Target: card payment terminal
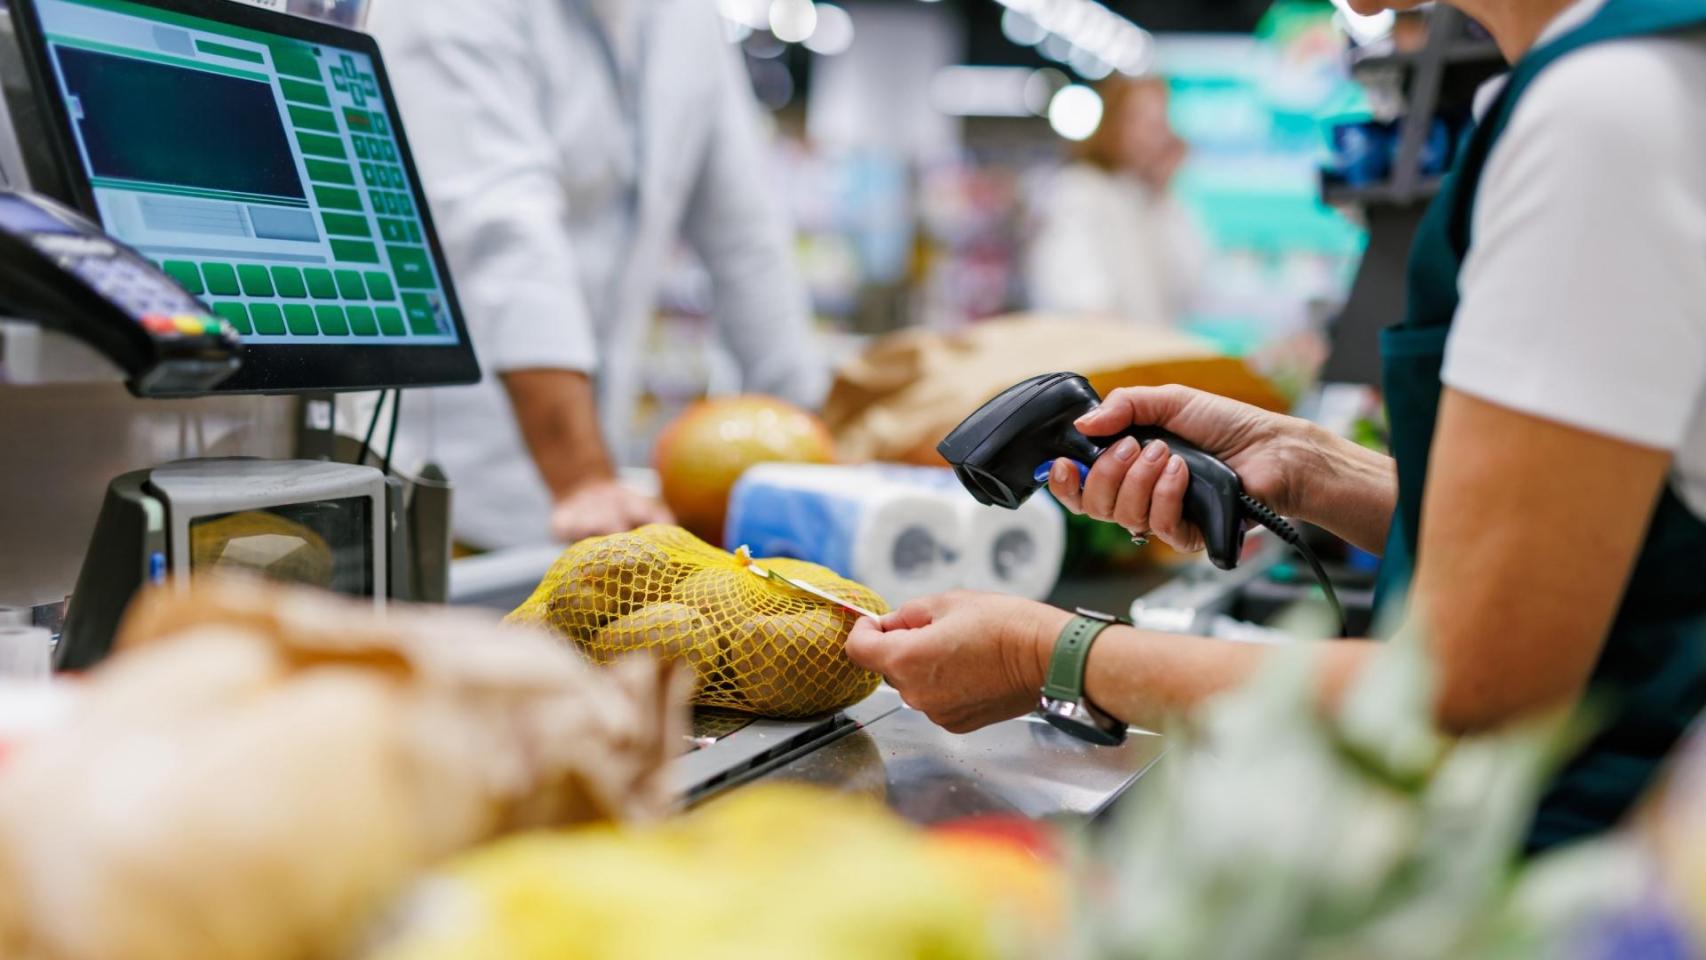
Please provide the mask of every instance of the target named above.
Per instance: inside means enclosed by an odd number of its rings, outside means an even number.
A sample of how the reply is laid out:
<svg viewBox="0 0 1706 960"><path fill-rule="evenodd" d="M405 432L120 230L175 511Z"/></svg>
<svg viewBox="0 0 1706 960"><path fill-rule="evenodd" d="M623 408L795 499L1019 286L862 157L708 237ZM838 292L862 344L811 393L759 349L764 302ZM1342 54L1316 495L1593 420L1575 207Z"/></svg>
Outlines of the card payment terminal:
<svg viewBox="0 0 1706 960"><path fill-rule="evenodd" d="M0 190L0 313L30 321L87 342L125 372L132 392L144 397L203 393L224 380L239 367L237 332L227 321L208 312L204 306L156 266L77 213L39 196Z"/></svg>

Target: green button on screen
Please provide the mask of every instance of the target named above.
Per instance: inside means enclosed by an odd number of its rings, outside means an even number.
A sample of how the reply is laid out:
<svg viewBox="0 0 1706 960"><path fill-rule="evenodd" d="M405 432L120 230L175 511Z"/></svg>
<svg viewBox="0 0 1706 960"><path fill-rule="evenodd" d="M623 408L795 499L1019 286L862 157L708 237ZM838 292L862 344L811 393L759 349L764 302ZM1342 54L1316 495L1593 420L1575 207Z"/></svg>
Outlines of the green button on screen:
<svg viewBox="0 0 1706 960"><path fill-rule="evenodd" d="M336 270L335 275L338 288L343 298L357 300L367 299L367 293L360 273L353 270Z"/></svg>
<svg viewBox="0 0 1706 960"><path fill-rule="evenodd" d="M382 301L395 300L396 293L390 277L382 273L370 272L365 274L367 287L372 299Z"/></svg>
<svg viewBox="0 0 1706 960"><path fill-rule="evenodd" d="M238 274L244 293L249 296L258 297L269 297L274 295L274 289L268 269L263 265L245 265L238 266Z"/></svg>
<svg viewBox="0 0 1706 960"><path fill-rule="evenodd" d="M429 260L424 250L408 247L387 246L387 250L398 286L405 289L431 289L436 287Z"/></svg>
<svg viewBox="0 0 1706 960"><path fill-rule="evenodd" d="M338 295L337 286L331 271L325 269L309 268L304 271L306 284L313 297L320 299L335 299Z"/></svg>
<svg viewBox="0 0 1706 960"><path fill-rule="evenodd" d="M349 306L347 310L347 317L350 328L355 335L370 336L377 335L378 329L374 313L371 308L362 306Z"/></svg>
<svg viewBox="0 0 1706 960"><path fill-rule="evenodd" d="M314 308L304 305L293 305L284 306L283 313L290 334L302 336L311 336L319 333L319 328L316 322Z"/></svg>
<svg viewBox="0 0 1706 960"><path fill-rule="evenodd" d="M273 266L270 271L279 296L287 298L300 299L307 297L307 291L301 271L293 267Z"/></svg>
<svg viewBox="0 0 1706 960"><path fill-rule="evenodd" d="M376 310L376 317L383 334L390 336L402 336L408 333L402 313L398 309L389 307L381 307Z"/></svg>
<svg viewBox="0 0 1706 960"><path fill-rule="evenodd" d="M227 302L213 305L213 312L228 321L241 334L250 334L254 332L250 322L249 312L244 305L240 303Z"/></svg>
<svg viewBox="0 0 1706 960"><path fill-rule="evenodd" d="M249 308L255 330L258 334L267 335L281 335L286 333L286 325L283 313L279 306L272 304L254 304Z"/></svg>
<svg viewBox="0 0 1706 960"><path fill-rule="evenodd" d="M332 239L330 244L334 258L337 262L350 263L379 264L380 260L377 247L372 242Z"/></svg>
<svg viewBox="0 0 1706 960"><path fill-rule="evenodd" d="M314 308L320 330L327 335L340 336L349 334L349 328L343 309L337 306L324 305Z"/></svg>
<svg viewBox="0 0 1706 960"><path fill-rule="evenodd" d="M190 294L198 296L205 292L200 273L194 262L169 260L164 262L163 267L164 272L185 289Z"/></svg>
<svg viewBox="0 0 1706 960"><path fill-rule="evenodd" d="M403 300L411 333L418 335L433 335L439 333L436 316L430 298L424 294L404 293Z"/></svg>
<svg viewBox="0 0 1706 960"><path fill-rule="evenodd" d="M207 263L202 266L208 292L218 296L235 296L241 293L236 271L231 265L223 263Z"/></svg>

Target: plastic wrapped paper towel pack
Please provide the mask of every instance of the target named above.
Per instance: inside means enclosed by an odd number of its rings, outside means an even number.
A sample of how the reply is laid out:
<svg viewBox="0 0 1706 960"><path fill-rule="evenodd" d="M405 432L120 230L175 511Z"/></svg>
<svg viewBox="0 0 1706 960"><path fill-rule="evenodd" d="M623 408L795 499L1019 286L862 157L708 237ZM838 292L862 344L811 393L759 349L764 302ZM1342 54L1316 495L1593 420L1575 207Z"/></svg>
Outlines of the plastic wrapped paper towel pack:
<svg viewBox="0 0 1706 960"><path fill-rule="evenodd" d="M746 545L759 557L791 557L816 563L869 587L893 605L955 588L960 582L956 565L960 536L958 516L949 498L938 490L904 487L857 468L817 465L771 463L747 469L731 493L724 543L730 546Z"/></svg>
<svg viewBox="0 0 1706 960"><path fill-rule="evenodd" d="M789 556L819 563L873 588L893 605L945 590L963 587L1042 599L1054 588L1064 551L1064 521L1057 504L1036 496L1017 512L979 505L964 491L948 470L885 465L839 466L764 463L745 472L732 493L724 543L749 546L759 556Z"/></svg>
<svg viewBox="0 0 1706 960"><path fill-rule="evenodd" d="M1001 593L1039 600L1046 598L1057 583L1065 552L1065 520L1060 506L1048 495L1038 492L1015 511L976 502L949 469L883 464L858 468L882 476L886 481L913 488L932 489L948 494L960 519L958 555L959 585L968 589Z"/></svg>

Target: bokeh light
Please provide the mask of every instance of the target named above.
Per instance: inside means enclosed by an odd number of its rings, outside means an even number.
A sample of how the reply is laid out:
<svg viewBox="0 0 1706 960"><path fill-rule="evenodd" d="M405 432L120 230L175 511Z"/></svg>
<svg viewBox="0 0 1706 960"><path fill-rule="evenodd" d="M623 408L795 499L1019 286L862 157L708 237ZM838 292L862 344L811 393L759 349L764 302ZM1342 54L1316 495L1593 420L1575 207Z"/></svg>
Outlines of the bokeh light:
<svg viewBox="0 0 1706 960"><path fill-rule="evenodd" d="M1099 95L1092 89L1084 85L1074 84L1062 88L1051 100L1048 110L1048 119L1053 130L1062 137L1070 140L1081 141L1092 135L1100 124L1103 113L1103 103Z"/></svg>
<svg viewBox="0 0 1706 960"><path fill-rule="evenodd" d="M817 15L816 29L805 42L806 49L823 56L835 56L845 52L851 47L855 34L852 18L844 8L828 3L817 3L816 7Z"/></svg>
<svg viewBox="0 0 1706 960"><path fill-rule="evenodd" d="M808 40L817 28L819 16L817 6L810 0L772 0L768 13L769 28L776 38L786 43L799 43Z"/></svg>

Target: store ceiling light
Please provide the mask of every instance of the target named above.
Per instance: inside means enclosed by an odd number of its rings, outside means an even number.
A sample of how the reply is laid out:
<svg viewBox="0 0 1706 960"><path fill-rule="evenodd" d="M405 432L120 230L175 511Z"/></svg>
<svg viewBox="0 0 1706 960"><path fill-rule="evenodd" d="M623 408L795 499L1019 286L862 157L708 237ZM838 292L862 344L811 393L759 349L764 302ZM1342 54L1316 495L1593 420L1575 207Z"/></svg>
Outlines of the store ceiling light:
<svg viewBox="0 0 1706 960"><path fill-rule="evenodd" d="M1092 89L1083 85L1074 84L1063 88L1055 94L1048 107L1048 118L1051 126L1057 134L1068 140L1081 141L1092 135L1099 126L1103 113L1103 103L1099 95Z"/></svg>
<svg viewBox="0 0 1706 960"><path fill-rule="evenodd" d="M1063 63L1072 55L1073 45L1063 36L1059 34L1049 34L1036 49L1043 56L1056 62Z"/></svg>
<svg viewBox="0 0 1706 960"><path fill-rule="evenodd" d="M1076 73L1087 80L1098 81L1112 74L1113 68L1097 55L1082 47L1073 47L1067 58L1067 63Z"/></svg>
<svg viewBox="0 0 1706 960"><path fill-rule="evenodd" d="M1338 11L1338 20L1349 35L1359 44L1367 44L1384 38L1390 34L1396 22L1396 14L1391 10L1384 10L1369 17L1359 14L1351 8L1346 0L1331 0Z"/></svg>
<svg viewBox="0 0 1706 960"><path fill-rule="evenodd" d="M718 10L725 20L740 24L751 30L768 30L771 0L718 0Z"/></svg>
<svg viewBox="0 0 1706 960"><path fill-rule="evenodd" d="M813 35L818 23L818 10L812 0L772 0L769 6L768 19L771 32L780 40L786 43L799 43L807 40Z"/></svg>
<svg viewBox="0 0 1706 960"><path fill-rule="evenodd" d="M1054 59L1065 61L1073 48L1080 48L1110 68L1131 75L1141 75L1149 71L1153 62L1153 38L1147 31L1094 0L997 0L1011 12L1018 14L1035 24L1037 28L1060 39L1061 43L1053 45L1052 51L1061 54ZM1045 56L1051 53L1048 37L1040 41ZM1005 32L1007 19L1004 13L1003 24Z"/></svg>
<svg viewBox="0 0 1706 960"><path fill-rule="evenodd" d="M1033 20L1017 10L1006 9L1001 20L1001 28L1004 36L1013 43L1022 46L1034 46L1042 42L1049 33Z"/></svg>
<svg viewBox="0 0 1706 960"><path fill-rule="evenodd" d="M783 56L790 47L767 31L753 31L743 43L742 48L746 55L757 60L774 60Z"/></svg>
<svg viewBox="0 0 1706 960"><path fill-rule="evenodd" d="M1033 115L1042 117L1047 115L1048 108L1056 93L1071 83L1067 75L1053 68L1043 68L1031 72L1026 82L1024 93L1026 107Z"/></svg>
<svg viewBox="0 0 1706 960"><path fill-rule="evenodd" d="M854 28L852 20L847 11L841 7L826 3L817 3L816 7L817 17L816 29L805 42L806 49L823 56L834 56L846 52L852 45L854 38Z"/></svg>

